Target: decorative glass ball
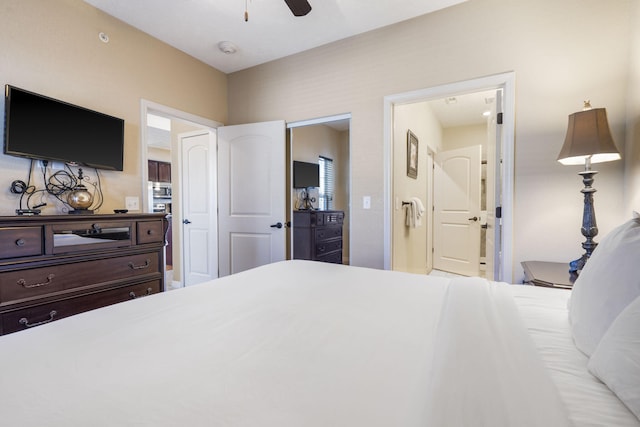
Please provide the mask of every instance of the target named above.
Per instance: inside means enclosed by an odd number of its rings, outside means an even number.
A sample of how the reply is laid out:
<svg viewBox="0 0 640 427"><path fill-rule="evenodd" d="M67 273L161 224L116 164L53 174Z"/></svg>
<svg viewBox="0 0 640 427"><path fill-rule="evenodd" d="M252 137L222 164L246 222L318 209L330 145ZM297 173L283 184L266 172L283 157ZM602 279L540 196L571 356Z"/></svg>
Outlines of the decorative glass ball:
<svg viewBox="0 0 640 427"><path fill-rule="evenodd" d="M80 209L88 209L91 205L93 201L93 196L87 189L84 185L80 184L73 189L68 195L67 200L70 206L77 210Z"/></svg>

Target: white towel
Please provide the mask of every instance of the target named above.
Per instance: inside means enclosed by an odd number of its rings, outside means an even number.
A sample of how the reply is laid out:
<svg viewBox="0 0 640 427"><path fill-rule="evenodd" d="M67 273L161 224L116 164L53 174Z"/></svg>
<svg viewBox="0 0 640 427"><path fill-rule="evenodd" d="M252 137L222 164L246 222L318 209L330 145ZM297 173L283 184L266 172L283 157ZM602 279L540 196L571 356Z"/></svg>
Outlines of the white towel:
<svg viewBox="0 0 640 427"><path fill-rule="evenodd" d="M421 226L421 218L425 211L424 207L420 199L416 197L412 197L407 207L406 214L406 224L408 227L415 228Z"/></svg>

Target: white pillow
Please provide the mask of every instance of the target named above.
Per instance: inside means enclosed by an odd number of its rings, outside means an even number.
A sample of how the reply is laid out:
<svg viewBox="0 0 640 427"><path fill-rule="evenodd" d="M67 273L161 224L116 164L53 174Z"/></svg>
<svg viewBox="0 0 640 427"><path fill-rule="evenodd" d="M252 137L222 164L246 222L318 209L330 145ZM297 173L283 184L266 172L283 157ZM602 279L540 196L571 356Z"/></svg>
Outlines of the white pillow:
<svg viewBox="0 0 640 427"><path fill-rule="evenodd" d="M640 220L634 212L634 218L618 227L605 236L592 254L574 284L569 307L569 315L574 340L577 347L588 356L592 354L601 339L613 321L624 308L640 294L640 276L638 268L640 264Z"/></svg>
<svg viewBox="0 0 640 427"><path fill-rule="evenodd" d="M603 337L589 361L588 367L590 372L606 384L631 411L640 419L640 296L630 303L615 320Z"/></svg>

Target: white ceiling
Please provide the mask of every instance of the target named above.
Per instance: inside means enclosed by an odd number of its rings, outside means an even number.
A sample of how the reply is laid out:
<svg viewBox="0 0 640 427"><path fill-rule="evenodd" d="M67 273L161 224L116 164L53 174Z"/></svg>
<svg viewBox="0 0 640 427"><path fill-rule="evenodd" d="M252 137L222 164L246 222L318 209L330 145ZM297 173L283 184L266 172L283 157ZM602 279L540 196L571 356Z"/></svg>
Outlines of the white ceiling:
<svg viewBox="0 0 640 427"><path fill-rule="evenodd" d="M171 132L153 127L151 126L147 126L146 136L147 138L147 145L155 148L162 149L171 150Z"/></svg>
<svg viewBox="0 0 640 427"><path fill-rule="evenodd" d="M453 97L427 101L431 109L443 128L483 124L487 121L486 117L482 115L491 109L496 100L496 90L490 90L460 95Z"/></svg>
<svg viewBox="0 0 640 427"><path fill-rule="evenodd" d="M226 73L234 72L355 35L422 15L460 3L467 0L308 0L312 7L311 13L302 17L294 17L283 0L83 0L86 2L160 40ZM224 54L217 45L224 41L232 42L237 48L236 54ZM249 20L244 22L245 3L247 5Z"/></svg>

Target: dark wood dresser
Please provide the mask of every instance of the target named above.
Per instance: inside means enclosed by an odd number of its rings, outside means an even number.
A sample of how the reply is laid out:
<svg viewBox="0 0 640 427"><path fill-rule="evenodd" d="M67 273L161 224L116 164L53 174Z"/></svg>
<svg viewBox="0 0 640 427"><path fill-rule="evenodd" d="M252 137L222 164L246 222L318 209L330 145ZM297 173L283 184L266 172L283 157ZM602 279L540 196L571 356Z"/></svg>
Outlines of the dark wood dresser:
<svg viewBox="0 0 640 427"><path fill-rule="evenodd" d="M342 230L344 218L344 212L340 211L330 211L300 210L293 212L293 221L294 259L300 259L313 260L334 263L342 263L342 250L343 246L342 235Z"/></svg>
<svg viewBox="0 0 640 427"><path fill-rule="evenodd" d="M0 217L0 335L22 330L86 311L163 291L164 287L164 249L167 224L164 213L156 214L68 215Z"/></svg>

